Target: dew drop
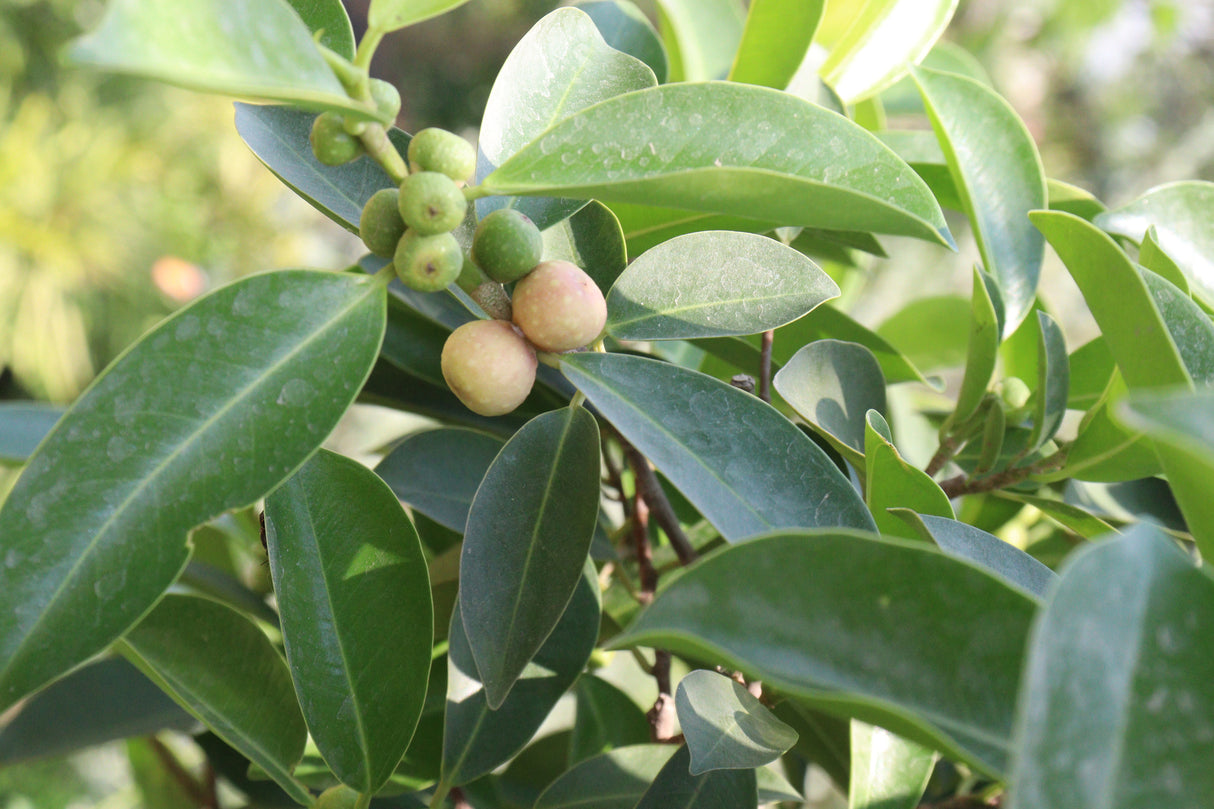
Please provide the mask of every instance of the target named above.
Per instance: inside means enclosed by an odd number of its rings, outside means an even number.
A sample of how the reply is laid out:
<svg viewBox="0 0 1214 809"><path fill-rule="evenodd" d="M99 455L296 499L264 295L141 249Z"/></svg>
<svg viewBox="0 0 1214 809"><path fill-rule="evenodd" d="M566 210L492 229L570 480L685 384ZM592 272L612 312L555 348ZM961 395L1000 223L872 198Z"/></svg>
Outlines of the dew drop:
<svg viewBox="0 0 1214 809"><path fill-rule="evenodd" d="M119 463L130 457L137 447L122 435L114 435L108 442L106 448L106 454L110 461L114 463Z"/></svg>
<svg viewBox="0 0 1214 809"><path fill-rule="evenodd" d="M277 404L293 407L304 407L316 396L316 389L304 379L293 379L284 384L276 401Z"/></svg>
<svg viewBox="0 0 1214 809"><path fill-rule="evenodd" d="M127 573L125 568L122 568L110 574L101 577L94 583L93 588L97 597L103 601L108 600L118 593L126 584Z"/></svg>
<svg viewBox="0 0 1214 809"><path fill-rule="evenodd" d="M187 315L181 319L177 325L175 332L175 338L180 342L185 342L193 339L199 334L201 329L199 321L197 317L192 315Z"/></svg>

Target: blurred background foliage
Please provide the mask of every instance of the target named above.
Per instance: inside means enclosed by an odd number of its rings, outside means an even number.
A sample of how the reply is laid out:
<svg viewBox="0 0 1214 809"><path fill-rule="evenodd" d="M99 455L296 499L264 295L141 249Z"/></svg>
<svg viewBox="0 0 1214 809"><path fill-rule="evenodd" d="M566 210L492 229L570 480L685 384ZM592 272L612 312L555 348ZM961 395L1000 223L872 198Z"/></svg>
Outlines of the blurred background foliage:
<svg viewBox="0 0 1214 809"><path fill-rule="evenodd" d="M57 53L65 41L91 25L101 11L101 0L0 0L0 397L68 402L131 341L174 308L242 274L286 266L339 267L360 252L354 240L289 193L250 155L232 129L230 102L138 81L74 71L60 66ZM1049 175L1084 187L1112 206L1163 182L1214 176L1214 0L962 0L946 38L972 52L1036 137ZM472 138L496 71L531 23L561 3L551 0L473 0L456 11L391 35L377 53L372 72L398 85L405 103L398 124L409 131L439 125ZM159 783L163 774L139 742L110 744L84 755L0 768L0 809L184 805ZM864 296L851 314L873 323L910 297L967 291L972 255L955 257L956 273L939 271L940 252L899 243L891 260L870 266ZM366 0L346 0L358 32L365 26ZM653 0L637 0L651 14Z"/></svg>

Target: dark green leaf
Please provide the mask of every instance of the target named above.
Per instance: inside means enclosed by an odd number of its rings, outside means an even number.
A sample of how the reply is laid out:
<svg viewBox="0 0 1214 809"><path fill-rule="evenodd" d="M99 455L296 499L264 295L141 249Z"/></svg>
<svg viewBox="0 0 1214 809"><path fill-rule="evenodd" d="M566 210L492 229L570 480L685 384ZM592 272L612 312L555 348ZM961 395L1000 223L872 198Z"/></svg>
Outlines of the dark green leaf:
<svg viewBox="0 0 1214 809"><path fill-rule="evenodd" d="M371 0L368 12L368 25L385 32L396 30L438 16L467 2L467 0Z"/></svg>
<svg viewBox="0 0 1214 809"><path fill-rule="evenodd" d="M629 255L638 255L674 237L704 230L728 230L759 233L769 231L781 224L775 221L767 222L738 215L711 214L688 210L660 208L640 203L634 204L614 202L610 207L619 220L626 239Z"/></svg>
<svg viewBox="0 0 1214 809"><path fill-rule="evenodd" d="M0 703L3 708L96 653L137 621L175 579L187 561L186 532L224 511L252 503L292 473L327 436L352 401L372 365L384 328L384 285L370 277L297 270L255 275L212 293L171 316L120 357L66 413L32 458L0 510L0 533L7 547L0 583Z"/></svg>
<svg viewBox="0 0 1214 809"><path fill-rule="evenodd" d="M254 624L230 608L209 600L181 595L168 595L121 641L120 650L166 692L219 736L264 770L281 787L303 806L313 802L307 790L290 773L302 756L307 732L286 665L265 634Z"/></svg>
<svg viewBox="0 0 1214 809"><path fill-rule="evenodd" d="M793 749L795 753L807 762L816 764L824 770L842 790L849 784L850 758L850 721L811 708L795 700L784 699L776 704L775 710L776 716L798 732L799 738Z"/></svg>
<svg viewBox="0 0 1214 809"><path fill-rule="evenodd" d="M0 402L0 464L23 464L64 413L63 408L43 403L20 402Z"/></svg>
<svg viewBox="0 0 1214 809"><path fill-rule="evenodd" d="M690 774L694 776L716 769L752 769L775 761L797 742L797 732L781 721L740 683L719 673L705 670L695 670L680 681L675 694L675 703L680 725L690 751Z"/></svg>
<svg viewBox="0 0 1214 809"><path fill-rule="evenodd" d="M89 746L133 736L151 735L167 728L187 732L197 727L197 720L174 702L144 675L123 658L104 658L78 669L25 702L18 713L0 730L0 765L9 765L32 759L69 754Z"/></svg>
<svg viewBox="0 0 1214 809"><path fill-rule="evenodd" d="M888 426L877 411L869 411L865 421L865 471L866 501L882 535L917 539L919 534L888 510L909 508L917 512L952 518L954 513L948 497L934 480L920 469L904 460L898 450L888 438Z"/></svg>
<svg viewBox="0 0 1214 809"><path fill-rule="evenodd" d="M312 34L297 12L282 0L247 3L240 0L200 0L184 4L168 0L111 0L97 28L71 45L67 53L73 62L105 70L140 76L199 91L296 105L313 109L332 109L361 118L378 118L376 111L350 98L312 40Z"/></svg>
<svg viewBox="0 0 1214 809"><path fill-rule="evenodd" d="M758 800L756 775L754 769L734 769L712 770L696 776L689 772L690 756L689 747L682 745L666 763L636 805L636 809L756 809Z"/></svg>
<svg viewBox="0 0 1214 809"><path fill-rule="evenodd" d="M580 678L575 688L576 706L575 722L570 747L569 759L571 763L617 748L649 742L650 727L644 713L629 696L610 683L598 677L587 675Z"/></svg>
<svg viewBox="0 0 1214 809"><path fill-rule="evenodd" d="M351 22L340 0L287 0L312 33L318 34L320 43L346 59L353 60L355 56L355 42Z"/></svg>
<svg viewBox="0 0 1214 809"><path fill-rule="evenodd" d="M787 87L800 66L813 39L826 5L825 0L752 0L749 5L745 25L729 76L731 81L760 85L782 90Z"/></svg>
<svg viewBox="0 0 1214 809"><path fill-rule="evenodd" d="M380 357L408 374L435 386L445 387L446 383L441 371L441 352L450 330L421 314L395 295L390 295L388 301L388 319Z"/></svg>
<svg viewBox="0 0 1214 809"><path fill-rule="evenodd" d="M571 768L548 787L535 803L535 809L632 809L677 748L668 744L639 744L613 750L583 761Z"/></svg>
<svg viewBox="0 0 1214 809"><path fill-rule="evenodd" d="M725 78L743 33L745 12L738 0L657 0L660 28L671 61L669 80L673 82L693 82Z"/></svg>
<svg viewBox="0 0 1214 809"><path fill-rule="evenodd" d="M447 528L462 534L466 526L468 512L477 489L503 444L501 439L470 429L454 427L444 427L412 434L392 450L376 467L376 471L388 484L399 499Z"/></svg>
<svg viewBox="0 0 1214 809"><path fill-rule="evenodd" d="M1034 300L1044 254L1044 240L1027 219L1028 211L1047 207L1045 175L1033 139L1010 105L996 93L980 83L958 75L919 68L913 72L949 166L950 173L969 217L986 271L997 280L1004 307L1001 317L1003 337L1015 330L1028 313Z"/></svg>
<svg viewBox="0 0 1214 809"><path fill-rule="evenodd" d="M618 278L607 296L609 334L623 340L689 339L748 334L776 328L801 317L825 301L838 296L840 290L833 280L801 253L765 236L729 231L704 231L671 239L636 258Z"/></svg>
<svg viewBox="0 0 1214 809"><path fill-rule="evenodd" d="M600 493L600 448L597 422L584 407L577 406L541 415L529 422L505 444L486 472L470 507L460 563L462 621L490 708L498 709L519 677L552 632L578 584L598 516Z"/></svg>
<svg viewBox="0 0 1214 809"><path fill-rule="evenodd" d="M235 115L235 125L238 133L259 160L296 193L324 214L353 233L357 233L363 205L376 191L394 186L394 182L375 161L365 157L339 167L324 166L316 160L309 143L309 134L315 114L287 107L250 105L237 103ZM410 137L394 128L389 136L400 153L405 154Z"/></svg>
<svg viewBox="0 0 1214 809"><path fill-rule="evenodd" d="M489 709L464 630L458 606L452 618L449 640L448 682L443 749L442 781L450 786L464 784L492 770L518 753L539 727L558 700L575 681L585 665L598 637L600 619L599 590L592 566L587 563L586 571L555 628L497 711Z"/></svg>
<svg viewBox="0 0 1214 809"><path fill-rule="evenodd" d="M426 563L418 536L392 491L374 473L352 460L322 449L265 501L265 532L288 663L311 734L320 752L339 779L361 792L373 793L385 783L408 746L424 703L433 639L433 613Z"/></svg>
<svg viewBox="0 0 1214 809"><path fill-rule="evenodd" d="M545 260L567 260L583 268L605 295L628 264L627 252L620 224L611 209L596 201L592 201L570 217L543 232Z"/></svg>
<svg viewBox="0 0 1214 809"><path fill-rule="evenodd" d="M821 339L804 346L776 373L773 381L775 389L796 412L830 441L832 446L850 463L858 468L863 468L865 437L865 417L869 410L884 412L886 408L885 380L878 362L871 352L862 345L830 339Z"/></svg>
<svg viewBox="0 0 1214 809"><path fill-rule="evenodd" d="M773 534L728 547L700 561L667 586L626 632L612 641L613 646L652 645L736 669L806 703L883 726L897 734L935 747L995 776L1006 767L1020 665L1035 604L1028 596L969 564L951 558L922 543L878 539L859 531ZM873 665L872 660L895 661L890 665Z"/></svg>
<svg viewBox="0 0 1214 809"><path fill-rule="evenodd" d="M873 528L872 519L855 490L829 458L811 440L774 409L753 396L710 377L668 364L631 355L588 353L561 355L562 370L612 424L655 464L730 542L779 527L808 527L838 525ZM729 431L721 431L721 424L731 424Z"/></svg>
<svg viewBox="0 0 1214 809"><path fill-rule="evenodd" d="M637 6L629 0L580 0L575 5L592 19L607 44L646 63L653 71L659 84L666 82L669 68L667 57L659 35L649 20Z"/></svg>
<svg viewBox="0 0 1214 809"><path fill-rule="evenodd" d="M1032 437L1030 443L1033 449L1038 449L1051 439L1057 431L1065 414L1070 386L1069 366L1064 335L1055 320L1043 311L1037 311L1037 318L1040 336L1038 344L1038 373Z"/></svg>
<svg viewBox="0 0 1214 809"><path fill-rule="evenodd" d="M851 780L848 792L849 809L915 809L922 797L937 758L933 750L903 739L884 729L853 720L851 724L851 747L852 753Z"/></svg>
<svg viewBox="0 0 1214 809"><path fill-rule="evenodd" d="M1209 765L1209 744L1214 731L1214 582L1155 528L1142 524L1123 536L1088 545L1070 559L1033 630L1019 708L1015 762L1010 783L1011 809L1090 806L1124 809L1152 806L1202 807L1214 793L1214 770Z"/></svg>
<svg viewBox="0 0 1214 809"><path fill-rule="evenodd" d="M871 135L842 117L790 95L766 88L726 83L664 85L611 98L564 119L512 157L483 181L490 192L501 194L554 195L731 214L790 225L908 235L943 244L952 244L943 216L929 190L911 169ZM710 122L740 118L756 121L753 127L717 127Z"/></svg>

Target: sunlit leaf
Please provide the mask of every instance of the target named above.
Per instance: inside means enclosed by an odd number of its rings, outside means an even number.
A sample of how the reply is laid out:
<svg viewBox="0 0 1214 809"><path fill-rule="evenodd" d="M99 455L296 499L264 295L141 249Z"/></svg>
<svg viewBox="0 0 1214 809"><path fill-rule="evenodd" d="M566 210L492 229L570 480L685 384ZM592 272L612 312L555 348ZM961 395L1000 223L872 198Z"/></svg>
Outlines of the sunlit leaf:
<svg viewBox="0 0 1214 809"><path fill-rule="evenodd" d="M790 749L797 740L797 733L781 721L740 683L717 672L698 670L690 673L680 681L675 694L675 703L681 728L691 754L690 772L692 776L717 769L743 769L759 767L774 761Z"/></svg>
<svg viewBox="0 0 1214 809"><path fill-rule="evenodd" d="M885 729L854 720L851 723L852 768L848 794L848 809L914 809L922 797L937 758L933 750L903 739Z"/></svg>

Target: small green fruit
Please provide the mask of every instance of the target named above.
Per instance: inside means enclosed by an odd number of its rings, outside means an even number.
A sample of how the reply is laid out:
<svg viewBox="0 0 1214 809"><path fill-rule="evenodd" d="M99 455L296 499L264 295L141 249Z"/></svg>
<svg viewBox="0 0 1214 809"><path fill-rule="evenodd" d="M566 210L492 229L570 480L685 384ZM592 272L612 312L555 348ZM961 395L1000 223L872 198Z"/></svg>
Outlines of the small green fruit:
<svg viewBox="0 0 1214 809"><path fill-rule="evenodd" d="M419 172L406 177L400 188L399 211L405 223L422 235L433 235L450 232L460 225L466 213L467 202L460 188L448 176L435 172Z"/></svg>
<svg viewBox="0 0 1214 809"><path fill-rule="evenodd" d="M407 154L412 171L427 171L440 172L456 182L471 180L476 168L476 150L464 139L454 133L438 128L428 128L420 131L413 136L408 148Z"/></svg>
<svg viewBox="0 0 1214 809"><path fill-rule="evenodd" d="M406 226L400 215L398 204L399 190L394 188L379 190L368 200L362 211L359 222L359 234L366 247L375 255L385 258L393 258L398 245L406 230Z"/></svg>
<svg viewBox="0 0 1214 809"><path fill-rule="evenodd" d="M499 283L507 283L517 280L531 271L541 259L543 247L542 235L539 230L527 216L514 209L500 209L491 213L479 222L473 237L472 257L488 276Z"/></svg>
<svg viewBox="0 0 1214 809"><path fill-rule="evenodd" d="M479 320L461 325L448 337L441 355L441 367L444 378L452 391L470 410L484 416L496 416L511 412L523 402L534 384L537 365L535 351L508 321L501 320Z"/></svg>
<svg viewBox="0 0 1214 809"><path fill-rule="evenodd" d="M393 259L396 274L405 285L418 291L432 292L444 289L458 278L463 265L463 253L458 242L452 234L423 235L409 229L399 241Z"/></svg>
<svg viewBox="0 0 1214 809"><path fill-rule="evenodd" d="M311 809L353 809L360 795L356 790L344 785L339 785L330 788L321 793Z"/></svg>
<svg viewBox="0 0 1214 809"><path fill-rule="evenodd" d="M319 162L328 166L339 166L354 160L364 152L360 140L346 131L343 115L331 111L320 114L315 120L311 129L309 138L313 153Z"/></svg>
<svg viewBox="0 0 1214 809"><path fill-rule="evenodd" d="M394 121L400 112L401 106L401 99L398 89L392 84L382 80L372 78L368 81L371 97L377 109L382 117L390 121Z"/></svg>
<svg viewBox="0 0 1214 809"><path fill-rule="evenodd" d="M604 296L592 279L581 269L567 261L549 261L539 265L516 285L513 297L513 321L537 348L551 352L567 351L587 345L601 334L606 322L607 312Z"/></svg>

